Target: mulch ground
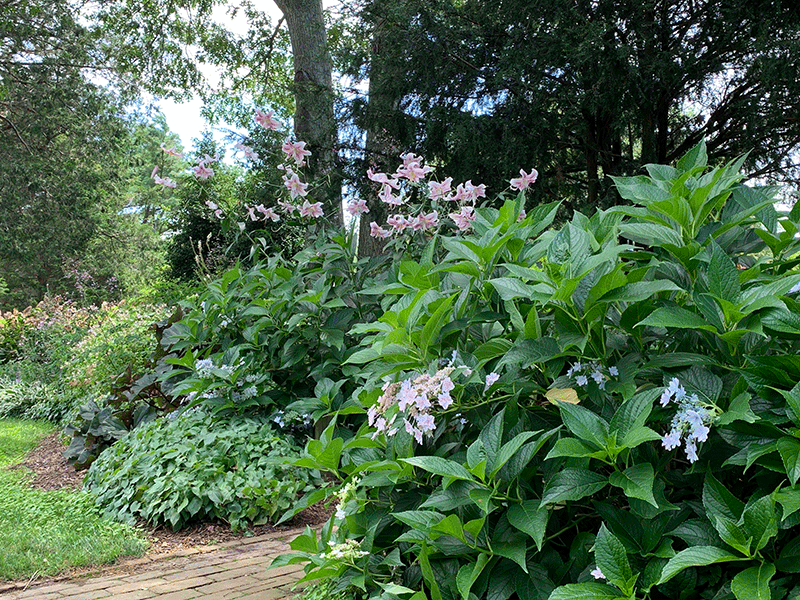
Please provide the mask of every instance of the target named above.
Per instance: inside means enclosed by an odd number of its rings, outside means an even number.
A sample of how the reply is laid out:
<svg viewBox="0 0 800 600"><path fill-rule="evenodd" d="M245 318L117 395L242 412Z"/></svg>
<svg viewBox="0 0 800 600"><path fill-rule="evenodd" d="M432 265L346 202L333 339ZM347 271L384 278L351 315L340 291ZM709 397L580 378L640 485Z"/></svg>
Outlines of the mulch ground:
<svg viewBox="0 0 800 600"><path fill-rule="evenodd" d="M139 525L150 540L148 555L156 555L173 554L187 549L232 541L237 539L297 528L307 525L315 526L327 520L332 511L319 504L306 509L289 522L278 527L267 525L256 526L245 532L232 532L229 525L222 523L198 523L178 532L163 528L154 528L145 524ZM66 488L79 489L86 471L79 472L69 465L63 455L64 447L58 432L45 437L17 468L25 468L34 474L29 484L35 488L47 490Z"/></svg>

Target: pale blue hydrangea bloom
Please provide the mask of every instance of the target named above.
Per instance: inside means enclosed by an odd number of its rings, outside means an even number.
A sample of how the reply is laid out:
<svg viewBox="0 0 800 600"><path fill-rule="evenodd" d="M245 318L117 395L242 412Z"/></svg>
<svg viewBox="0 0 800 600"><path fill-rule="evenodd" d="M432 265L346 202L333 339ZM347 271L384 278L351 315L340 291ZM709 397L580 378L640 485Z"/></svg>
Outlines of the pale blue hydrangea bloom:
<svg viewBox="0 0 800 600"><path fill-rule="evenodd" d="M672 420L670 432L662 438L662 446L667 450L672 450L680 446L681 441L685 439L685 449L688 460L693 463L698 459L697 450L697 443L707 441L711 425L714 418L714 412L703 405L696 394L688 395L677 378L673 378L662 394L660 402L665 407L671 400L678 404L678 409Z"/></svg>
<svg viewBox="0 0 800 600"><path fill-rule="evenodd" d="M594 361L589 363L582 363L579 361L570 367L566 375L570 378L574 378L576 385L582 387L586 387L589 383L590 379L596 383L599 389L605 390L606 384L608 380L619 375L618 367L612 366L607 368Z"/></svg>

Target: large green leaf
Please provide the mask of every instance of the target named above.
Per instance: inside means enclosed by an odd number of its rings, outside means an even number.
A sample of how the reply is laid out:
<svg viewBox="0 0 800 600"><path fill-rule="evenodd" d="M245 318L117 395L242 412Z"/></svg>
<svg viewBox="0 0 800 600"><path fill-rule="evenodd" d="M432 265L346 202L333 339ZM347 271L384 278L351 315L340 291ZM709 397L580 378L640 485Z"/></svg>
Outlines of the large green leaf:
<svg viewBox="0 0 800 600"><path fill-rule="evenodd" d="M554 475L545 488L541 501L542 506L563 501L576 501L595 493L607 485L608 479L604 476L587 469L575 468L566 468Z"/></svg>
<svg viewBox="0 0 800 600"><path fill-rule="evenodd" d="M747 535L753 539L752 546L753 551L758 551L765 547L770 540L777 535L778 531L777 518L775 512L775 503L773 498L769 494L759 498L751 498L748 502L744 509L741 521L743 522Z"/></svg>
<svg viewBox="0 0 800 600"><path fill-rule="evenodd" d="M713 243L713 248L711 260L709 264L707 274L709 289L712 295L730 302L736 304L739 298L741 291L741 287L739 281L738 270L732 260L722 249L718 244Z"/></svg>
<svg viewBox="0 0 800 600"><path fill-rule="evenodd" d="M541 550L543 542L550 511L535 500L529 500L519 504L514 504L509 507L507 514L508 519L511 524L518 529L528 534L536 542L537 549Z"/></svg>
<svg viewBox="0 0 800 600"><path fill-rule="evenodd" d="M633 575L624 545L602 524L595 540L595 558L598 567L608 582L618 587L627 594L632 593Z"/></svg>
<svg viewBox="0 0 800 600"><path fill-rule="evenodd" d="M733 579L731 583L731 590L738 600L770 600L771 595L769 584L776 571L775 565L771 563L763 563L744 570L737 574Z"/></svg>
<svg viewBox="0 0 800 600"><path fill-rule="evenodd" d="M461 595L462 600L468 600L471 588L482 572L488 561L488 555L480 553L474 563L466 564L460 568L456 578L457 589Z"/></svg>
<svg viewBox="0 0 800 600"><path fill-rule="evenodd" d="M651 223L627 223L620 226L620 233L625 237L639 243L649 246L659 246L665 243L680 247L684 245L684 241L679 232L672 228L662 225Z"/></svg>
<svg viewBox="0 0 800 600"><path fill-rule="evenodd" d="M568 429L581 440L596 443L598 447L603 448L608 444L608 423L601 417L592 411L579 405L566 402L558 402L558 406L561 413L562 420Z"/></svg>
<svg viewBox="0 0 800 600"><path fill-rule="evenodd" d="M711 473L707 473L704 482L702 494L702 500L708 516L713 521L713 517L722 516L734 522L738 521L741 516L744 509L744 503L739 500L718 481Z"/></svg>
<svg viewBox="0 0 800 600"><path fill-rule="evenodd" d="M682 571L687 568L699 566L705 566L718 563L744 560L743 557L732 554L728 551L715 546L694 546L681 551L669 560L662 570L661 577L658 584L663 584Z"/></svg>
<svg viewBox="0 0 800 600"><path fill-rule="evenodd" d="M787 476L794 487L800 477L800 440L791 436L786 436L778 440L777 447L785 467Z"/></svg>
<svg viewBox="0 0 800 600"><path fill-rule="evenodd" d="M459 463L443 458L435 456L421 456L399 459L403 462L420 468L433 474L449 478L470 481L474 481L473 477L467 469Z"/></svg>
<svg viewBox="0 0 800 600"><path fill-rule="evenodd" d="M655 499L653 494L654 476L654 470L650 463L643 462L632 466L622 472L616 471L609 476L609 483L622 489L628 498L636 498L647 502L658 509L658 504Z"/></svg>
<svg viewBox="0 0 800 600"><path fill-rule="evenodd" d="M601 297L599 301L608 302L616 301L633 302L639 302L648 299L661 292L668 291L685 291L680 286L669 280L659 280L655 281L642 281L629 283L608 292Z"/></svg>
<svg viewBox="0 0 800 600"><path fill-rule="evenodd" d="M708 324L702 317L681 307L675 306L657 308L647 317L638 323L637 326L644 325L658 327L668 327L684 329L699 329L711 332L716 334L716 329Z"/></svg>
<svg viewBox="0 0 800 600"><path fill-rule="evenodd" d="M774 495L776 502L781 505L783 512L783 518L784 520L794 513L800 510L800 489L785 488L775 492Z"/></svg>
<svg viewBox="0 0 800 600"><path fill-rule="evenodd" d="M550 596L548 600L616 600L627 597L620 590L608 585L592 582L585 583L569 584L557 587Z"/></svg>
<svg viewBox="0 0 800 600"><path fill-rule="evenodd" d="M795 425L800 426L800 383L797 383L790 391L780 389L778 390L786 401L793 414L792 416Z"/></svg>

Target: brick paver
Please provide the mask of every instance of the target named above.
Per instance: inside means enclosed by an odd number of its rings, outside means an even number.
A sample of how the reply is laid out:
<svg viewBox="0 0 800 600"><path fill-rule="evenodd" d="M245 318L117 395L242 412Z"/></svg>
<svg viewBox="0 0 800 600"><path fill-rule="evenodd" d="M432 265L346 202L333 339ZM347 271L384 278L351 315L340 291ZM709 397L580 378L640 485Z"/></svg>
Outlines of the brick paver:
<svg viewBox="0 0 800 600"><path fill-rule="evenodd" d="M287 543L302 531L298 530L267 534L200 550L184 551L168 557L132 560L124 564L136 572L125 574L101 573L91 577L29 585L24 583L0 585L0 597L4 600L150 600L279 600L290 599L300 593L294 586L302 576L302 565L293 565L267 570L275 557L290 550Z"/></svg>

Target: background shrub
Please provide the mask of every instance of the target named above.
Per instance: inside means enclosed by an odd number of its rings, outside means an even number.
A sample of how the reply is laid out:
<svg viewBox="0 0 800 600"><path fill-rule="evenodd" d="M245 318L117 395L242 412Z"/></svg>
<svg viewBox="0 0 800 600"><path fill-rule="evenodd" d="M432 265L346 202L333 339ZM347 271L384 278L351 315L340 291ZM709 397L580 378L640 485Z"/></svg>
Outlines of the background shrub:
<svg viewBox="0 0 800 600"><path fill-rule="evenodd" d="M89 469L84 485L109 516L129 523L141 518L156 525L168 524L177 531L191 521L220 520L227 522L234 529L265 523L291 506L301 492L309 491L319 480L315 473L289 466L287 460L299 456L299 449L290 442L277 436L266 419L258 417L216 417L200 410L189 410L173 418L165 418L143 425L102 453Z"/></svg>

